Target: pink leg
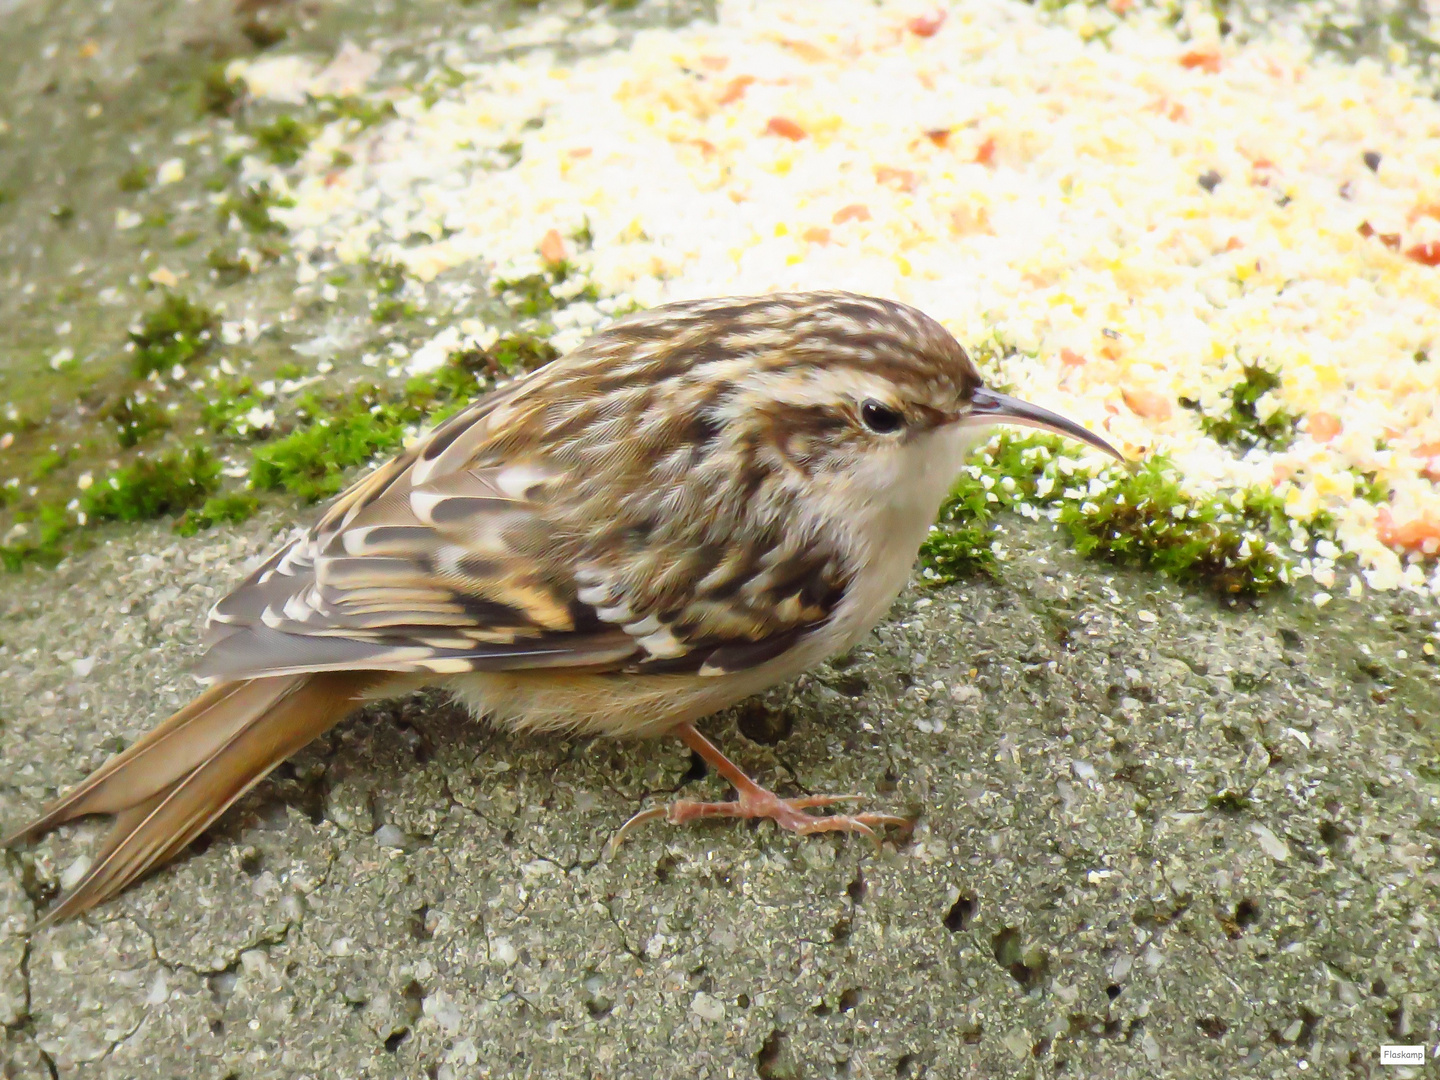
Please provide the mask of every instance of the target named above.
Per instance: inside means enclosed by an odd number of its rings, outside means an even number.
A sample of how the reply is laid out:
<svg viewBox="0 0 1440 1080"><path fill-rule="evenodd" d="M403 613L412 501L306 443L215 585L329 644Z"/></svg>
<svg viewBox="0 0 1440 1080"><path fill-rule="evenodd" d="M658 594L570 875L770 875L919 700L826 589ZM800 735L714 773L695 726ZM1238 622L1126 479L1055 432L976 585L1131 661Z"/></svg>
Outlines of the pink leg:
<svg viewBox="0 0 1440 1080"><path fill-rule="evenodd" d="M828 831L856 832L875 838L875 826L894 825L907 827L913 820L893 815L876 813L816 815L805 813L807 809L825 807L859 799L856 795L825 795L783 799L753 781L717 747L702 735L692 724L685 723L675 729L676 734L737 790L737 800L722 802L704 802L682 799L665 806L649 808L632 816L610 841L609 850L613 853L631 828L643 822L662 817L674 825L709 817L770 818L781 827L802 835Z"/></svg>

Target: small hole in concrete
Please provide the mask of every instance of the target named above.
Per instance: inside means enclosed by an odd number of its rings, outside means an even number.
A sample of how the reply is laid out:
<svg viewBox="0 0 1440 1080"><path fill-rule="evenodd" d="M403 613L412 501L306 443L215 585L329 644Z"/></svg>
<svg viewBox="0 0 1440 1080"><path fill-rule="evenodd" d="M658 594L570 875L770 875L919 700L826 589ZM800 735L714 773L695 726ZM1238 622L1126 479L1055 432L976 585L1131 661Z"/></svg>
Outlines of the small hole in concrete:
<svg viewBox="0 0 1440 1080"><path fill-rule="evenodd" d="M430 910L429 906L422 906L413 913L409 921L408 927L409 933L412 939L423 942L433 940L434 932L428 927L428 915Z"/></svg>
<svg viewBox="0 0 1440 1080"><path fill-rule="evenodd" d="M846 894L852 903L857 904L862 902L867 891L868 887L861 871L857 869L854 879L847 885Z"/></svg>
<svg viewBox="0 0 1440 1080"><path fill-rule="evenodd" d="M849 988L841 992L838 1002L838 1010L843 1013L851 1010L857 1006L861 1000L861 991L855 988Z"/></svg>
<svg viewBox="0 0 1440 1080"><path fill-rule="evenodd" d="M784 1033L775 1028L767 1037L757 1054L756 1061L757 1073L761 1080L789 1080L792 1071L785 1068L782 1062L782 1055L784 1047Z"/></svg>
<svg viewBox="0 0 1440 1080"><path fill-rule="evenodd" d="M1109 999L1113 1001L1121 995L1122 989L1118 984L1110 984L1105 991Z"/></svg>
<svg viewBox="0 0 1440 1080"><path fill-rule="evenodd" d="M386 1051L393 1054L397 1052L399 1047L410 1036L410 1029L406 1026L393 1031L385 1040L384 1045Z"/></svg>
<svg viewBox="0 0 1440 1080"><path fill-rule="evenodd" d="M785 740L793 732L794 720L787 710L770 708L758 701L752 701L740 706L736 720L740 733L750 740L765 745L775 745Z"/></svg>
<svg viewBox="0 0 1440 1080"><path fill-rule="evenodd" d="M1235 910L1234 919L1236 925L1243 929L1250 927L1260 920L1260 910L1257 903L1247 898L1240 901Z"/></svg>
<svg viewBox="0 0 1440 1080"><path fill-rule="evenodd" d="M978 901L974 896L963 894L958 897L945 916L943 922L944 927L954 933L968 928L978 911Z"/></svg>
<svg viewBox="0 0 1440 1080"><path fill-rule="evenodd" d="M703 759L699 754L691 751L690 760L686 773L681 776L679 784L681 786L704 779L708 774L708 767Z"/></svg>

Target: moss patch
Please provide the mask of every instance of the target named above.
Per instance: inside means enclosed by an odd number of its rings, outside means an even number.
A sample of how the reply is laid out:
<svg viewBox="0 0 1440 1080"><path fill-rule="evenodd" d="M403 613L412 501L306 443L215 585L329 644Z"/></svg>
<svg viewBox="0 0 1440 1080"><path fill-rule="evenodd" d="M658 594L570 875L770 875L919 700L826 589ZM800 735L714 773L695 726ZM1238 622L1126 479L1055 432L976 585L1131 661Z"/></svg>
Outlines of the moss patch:
<svg viewBox="0 0 1440 1080"><path fill-rule="evenodd" d="M139 326L128 332L134 350L133 370L137 376L144 377L155 371L167 371L174 366L187 364L210 347L217 318L214 312L180 293L166 292L158 305L144 315Z"/></svg>
<svg viewBox="0 0 1440 1080"><path fill-rule="evenodd" d="M259 507L259 499L247 493L230 493L208 498L198 509L187 510L175 523L174 531L183 536L191 536L220 523L239 524L252 516Z"/></svg>
<svg viewBox="0 0 1440 1080"><path fill-rule="evenodd" d="M1168 459L1158 455L1130 475L1112 478L1103 491L1082 503L1064 505L1059 518L1081 554L1100 556L1122 564L1158 570L1182 582L1204 585L1225 596L1261 595L1290 580L1290 561L1269 537L1288 530L1281 503L1271 492L1247 491L1232 499L1197 500L1186 495L1178 484L1176 471Z"/></svg>
<svg viewBox="0 0 1440 1080"><path fill-rule="evenodd" d="M139 390L118 400L107 410L106 415L115 425L117 442L123 448L131 448L169 427L169 420L164 410Z"/></svg>
<svg viewBox="0 0 1440 1080"><path fill-rule="evenodd" d="M282 113L267 123L252 128L250 133L254 138L259 149L276 165L291 165L297 162L317 133L316 126L287 113Z"/></svg>
<svg viewBox="0 0 1440 1080"><path fill-rule="evenodd" d="M114 472L82 493L79 508L88 521L139 521L180 512L199 505L219 487L220 466L210 452L200 446L186 449L173 450L151 459L144 459Z"/></svg>
<svg viewBox="0 0 1440 1080"><path fill-rule="evenodd" d="M1278 408L1261 420L1257 404L1264 395L1280 388L1282 380L1278 373L1257 364L1247 364L1242 369L1242 379L1225 392L1230 405L1220 416L1200 415L1199 422L1202 430L1220 444L1246 450L1258 446L1271 450L1282 450L1294 441L1296 416ZM1183 406L1198 410L1198 404L1188 399L1180 399Z"/></svg>
<svg viewBox="0 0 1440 1080"><path fill-rule="evenodd" d="M257 235L282 235L287 231L283 225L271 217L271 211L276 208L287 208L294 205L293 200L274 194L266 183L260 183L229 195L219 204L218 214L222 224L228 224L233 218L247 232Z"/></svg>
<svg viewBox="0 0 1440 1080"><path fill-rule="evenodd" d="M347 471L368 461L377 454L391 452L399 447L403 436L403 420L394 406L365 407L362 399L354 406L331 411L314 406L313 420L301 429L255 450L250 475L251 485L260 490L283 490L307 502L314 502L338 493L344 486Z"/></svg>
<svg viewBox="0 0 1440 1080"><path fill-rule="evenodd" d="M1136 467L1107 466L1093 473L1066 455L1063 440L1048 436L1017 437L1004 434L965 469L950 498L942 506L937 525L921 549L923 578L940 585L980 572L997 571L990 518L996 509L1008 509L1033 517L1047 515L1068 533L1080 553L1127 565L1157 570L1181 581L1206 587L1226 597L1259 596L1290 580L1291 561L1278 545L1293 536L1297 525L1283 513L1283 500L1269 491L1254 490L1199 500L1180 487L1178 470L1161 454ZM1306 525L1320 528L1325 522L1318 518Z"/></svg>

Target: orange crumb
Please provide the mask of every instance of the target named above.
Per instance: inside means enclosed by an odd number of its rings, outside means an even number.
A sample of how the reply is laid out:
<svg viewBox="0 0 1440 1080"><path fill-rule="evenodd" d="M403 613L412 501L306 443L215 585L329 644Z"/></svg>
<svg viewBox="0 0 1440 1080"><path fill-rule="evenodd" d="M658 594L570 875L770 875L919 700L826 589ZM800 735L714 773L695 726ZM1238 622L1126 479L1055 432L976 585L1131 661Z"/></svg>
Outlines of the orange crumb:
<svg viewBox="0 0 1440 1080"><path fill-rule="evenodd" d="M787 48L808 61L814 62L827 59L828 55L824 50L810 42L796 39L783 39L782 44Z"/></svg>
<svg viewBox="0 0 1440 1080"><path fill-rule="evenodd" d="M1067 347L1063 347L1060 351L1060 358L1063 365L1069 367L1079 367L1086 364L1086 358L1082 355Z"/></svg>
<svg viewBox="0 0 1440 1080"><path fill-rule="evenodd" d="M925 131L924 134L934 145L941 147L945 147L948 143L951 132L950 128L939 128Z"/></svg>
<svg viewBox="0 0 1440 1080"><path fill-rule="evenodd" d="M1316 442L1327 442L1342 431L1342 424L1339 418L1329 412L1317 412L1309 414L1307 422L1307 431Z"/></svg>
<svg viewBox="0 0 1440 1080"><path fill-rule="evenodd" d="M1239 249L1243 247L1243 243L1236 237L1231 236L1222 250L1225 252L1231 252Z"/></svg>
<svg viewBox="0 0 1440 1080"><path fill-rule="evenodd" d="M715 71L720 71L725 69L729 63L729 58L723 56L703 55L698 58L700 65L708 70Z"/></svg>
<svg viewBox="0 0 1440 1080"><path fill-rule="evenodd" d="M987 167L993 167L996 145L996 139L992 136L987 136L976 150L974 161Z"/></svg>
<svg viewBox="0 0 1440 1080"><path fill-rule="evenodd" d="M943 10L938 9L928 14L914 17L907 22L907 28L915 35L926 38L934 36L947 19L947 13Z"/></svg>
<svg viewBox="0 0 1440 1080"><path fill-rule="evenodd" d="M1378 508L1376 520L1377 534L1380 540L1387 545L1409 551L1420 551L1430 555L1440 551L1440 521L1427 517L1414 518L1398 525L1394 522L1389 507L1383 505Z"/></svg>
<svg viewBox="0 0 1440 1080"><path fill-rule="evenodd" d="M896 190L906 192L914 192L916 185L916 176L913 171L886 166L878 166L875 170L875 179L877 184L891 187Z"/></svg>
<svg viewBox="0 0 1440 1080"><path fill-rule="evenodd" d="M806 138L806 132L798 123L786 117L776 116L769 120L766 127L766 133L776 135L794 141L798 141Z"/></svg>
<svg viewBox="0 0 1440 1080"><path fill-rule="evenodd" d="M1221 57L1217 50L1209 49L1198 49L1186 52L1179 59L1180 66L1193 70L1197 69L1209 73L1218 73L1221 65Z"/></svg>
<svg viewBox="0 0 1440 1080"><path fill-rule="evenodd" d="M538 251L543 261L551 265L557 265L566 261L567 255L565 244L559 232L552 228L544 236L539 244Z"/></svg>
<svg viewBox="0 0 1440 1080"><path fill-rule="evenodd" d="M588 147L576 147L568 151L570 157L575 158L582 158L590 156L593 152L592 148Z"/></svg>
<svg viewBox="0 0 1440 1080"><path fill-rule="evenodd" d="M1429 459L1421 471L1421 475L1429 480L1440 482L1440 441L1421 445L1413 452L1417 457Z"/></svg>
<svg viewBox="0 0 1440 1080"><path fill-rule="evenodd" d="M750 75L742 75L736 77L729 82L721 93L717 100L719 105L726 105L738 100L744 96L747 87L755 82L756 78Z"/></svg>
<svg viewBox="0 0 1440 1080"><path fill-rule="evenodd" d="M1408 258L1423 265L1431 267L1440 266L1440 241L1432 241L1416 245L1404 252ZM1386 238L1382 236L1382 241Z"/></svg>
<svg viewBox="0 0 1440 1080"><path fill-rule="evenodd" d="M871 221L871 215L866 205L857 203L847 205L836 212L832 218L832 224L842 224L849 221Z"/></svg>
<svg viewBox="0 0 1440 1080"><path fill-rule="evenodd" d="M1138 388L1122 390L1122 397L1129 409L1137 415L1148 419L1163 420L1169 419L1172 413L1170 402L1162 395L1153 391Z"/></svg>
<svg viewBox="0 0 1440 1080"><path fill-rule="evenodd" d="M802 238L808 242L826 246L830 241L831 237L830 230L822 227L810 227L803 232Z"/></svg>
<svg viewBox="0 0 1440 1080"><path fill-rule="evenodd" d="M952 210L950 216L950 231L955 237L979 233L993 234L987 211L983 206L977 209L966 205L961 205Z"/></svg>
<svg viewBox="0 0 1440 1080"><path fill-rule="evenodd" d="M1115 15L1124 15L1133 8L1135 0L1108 0L1107 5L1108 9Z"/></svg>

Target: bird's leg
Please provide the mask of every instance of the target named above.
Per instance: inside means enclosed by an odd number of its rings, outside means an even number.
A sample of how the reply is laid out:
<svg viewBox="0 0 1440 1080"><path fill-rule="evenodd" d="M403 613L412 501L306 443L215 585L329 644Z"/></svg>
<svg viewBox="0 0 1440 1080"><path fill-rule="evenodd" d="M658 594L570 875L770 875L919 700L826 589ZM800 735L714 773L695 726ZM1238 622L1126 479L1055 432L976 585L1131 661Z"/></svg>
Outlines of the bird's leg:
<svg viewBox="0 0 1440 1080"><path fill-rule="evenodd" d="M674 825L708 817L771 818L781 827L802 835L828 831L856 832L875 838L875 826L912 824L910 819L882 813L816 815L807 813L807 809L831 806L861 798L856 795L824 795L785 799L759 785L689 722L674 729L686 744L706 761L736 789L736 800L721 802L701 802L681 798L668 805L647 809L632 816L613 837L609 846L613 853L631 827L661 817Z"/></svg>

